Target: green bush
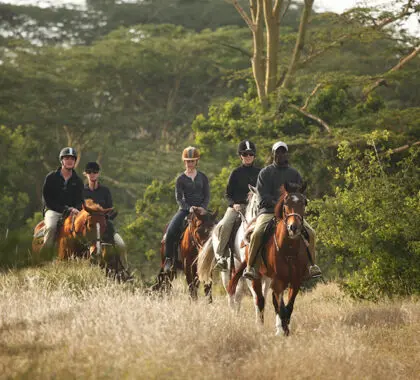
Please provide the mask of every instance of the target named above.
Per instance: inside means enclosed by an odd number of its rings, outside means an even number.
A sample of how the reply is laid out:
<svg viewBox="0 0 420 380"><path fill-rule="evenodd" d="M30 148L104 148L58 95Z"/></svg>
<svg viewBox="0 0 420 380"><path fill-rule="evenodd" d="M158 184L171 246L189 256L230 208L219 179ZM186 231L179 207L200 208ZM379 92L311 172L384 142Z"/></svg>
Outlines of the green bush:
<svg viewBox="0 0 420 380"><path fill-rule="evenodd" d="M386 140L386 133L381 134L375 133L369 140L370 148L362 152L352 149L346 142L339 147L339 157L346 165L341 169L336 168L335 177L345 185L336 188L335 195L311 202L310 209L315 216L312 220L317 230L320 261L325 264L330 263L327 269L331 276L343 277L343 286L349 293L358 298L375 299L385 296L420 294L420 288L420 205L419 148L411 148L406 157L398 163L393 162L390 154L379 154L376 140Z"/></svg>

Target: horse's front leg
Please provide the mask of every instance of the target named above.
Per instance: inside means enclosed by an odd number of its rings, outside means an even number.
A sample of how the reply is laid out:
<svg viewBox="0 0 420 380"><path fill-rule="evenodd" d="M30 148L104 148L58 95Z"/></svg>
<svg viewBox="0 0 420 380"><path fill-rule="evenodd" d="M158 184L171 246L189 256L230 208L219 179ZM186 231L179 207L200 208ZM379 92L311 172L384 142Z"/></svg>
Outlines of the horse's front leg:
<svg viewBox="0 0 420 380"><path fill-rule="evenodd" d="M212 293L212 282L209 282L204 284L204 289L205 297L206 297L209 304L213 302Z"/></svg>
<svg viewBox="0 0 420 380"><path fill-rule="evenodd" d="M275 310L276 316L276 336L281 335L282 331L285 336L288 336L290 332L288 325L289 325L291 313L285 305L283 297L283 293L285 286L281 281L275 280L272 287L273 291L272 296L273 294L273 305Z"/></svg>

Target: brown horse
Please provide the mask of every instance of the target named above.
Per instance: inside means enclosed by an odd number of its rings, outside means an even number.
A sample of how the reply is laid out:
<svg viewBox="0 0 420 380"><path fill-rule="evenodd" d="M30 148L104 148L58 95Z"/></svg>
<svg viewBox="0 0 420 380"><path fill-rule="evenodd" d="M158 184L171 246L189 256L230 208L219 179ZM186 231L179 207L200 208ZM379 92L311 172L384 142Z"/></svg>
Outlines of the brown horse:
<svg viewBox="0 0 420 380"><path fill-rule="evenodd" d="M71 257L89 257L93 254L105 256L105 250L102 249L101 238L106 230L107 220L107 216L113 209L104 209L99 205L88 199L84 205L82 210L75 216L70 215L65 218L63 224L58 228L56 242L58 249L58 255L59 259L68 259ZM42 220L34 229L34 238L32 244L32 248L35 255L38 254L43 243L43 237L40 231L44 228L45 224Z"/></svg>
<svg viewBox="0 0 420 380"><path fill-rule="evenodd" d="M68 259L71 257L90 257L92 254L105 256L105 250L102 249L101 239L104 235L107 224L107 216L114 208L104 209L99 205L88 199L81 210L75 217L69 216L65 219L63 225L58 232L57 242L58 248L58 255L59 259Z"/></svg>
<svg viewBox="0 0 420 380"><path fill-rule="evenodd" d="M274 231L263 247L263 263L260 268L260 274L265 278L271 278L271 286L273 297L273 303L276 314L276 335L280 334L282 329L285 336L290 334L289 325L296 297L303 281L308 274L308 267L309 259L304 240L302 236L304 232L303 221L306 203L306 197L302 194L306 188L295 184L286 184L282 189L280 198L276 205L275 212L276 223ZM264 322L264 311L265 301L260 280L252 281L252 288L256 295L256 303L261 321ZM234 294L238 282L246 266L245 261L229 283L229 294ZM287 305L283 299L283 293L287 286L289 286Z"/></svg>
<svg viewBox="0 0 420 380"><path fill-rule="evenodd" d="M165 258L165 238L161 242L161 268L157 278L158 282L153 289L171 288L171 282L176 275L176 269L183 269L189 289L190 295L192 299L197 299L197 292L199 284L197 273L197 263L196 261L199 251L209 237L211 231L216 222L216 215L209 212L202 214L196 209L187 216L187 223L179 244L178 257L174 266L174 270L169 274L165 274L163 270ZM211 284L204 284L204 291L210 302L212 301L211 288Z"/></svg>

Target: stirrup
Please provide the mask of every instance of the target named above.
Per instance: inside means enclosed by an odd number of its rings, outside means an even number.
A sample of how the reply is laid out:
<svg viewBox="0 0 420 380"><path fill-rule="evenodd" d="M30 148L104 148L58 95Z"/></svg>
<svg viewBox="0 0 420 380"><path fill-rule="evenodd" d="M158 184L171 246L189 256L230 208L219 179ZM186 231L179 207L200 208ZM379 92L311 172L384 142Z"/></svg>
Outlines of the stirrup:
<svg viewBox="0 0 420 380"><path fill-rule="evenodd" d="M260 279L260 276L258 272L255 268L251 267L248 269L247 267L243 273L242 277L243 277L250 280L256 280Z"/></svg>
<svg viewBox="0 0 420 380"><path fill-rule="evenodd" d="M317 278L322 276L322 273L320 268L315 264L309 267L309 274L311 278Z"/></svg>

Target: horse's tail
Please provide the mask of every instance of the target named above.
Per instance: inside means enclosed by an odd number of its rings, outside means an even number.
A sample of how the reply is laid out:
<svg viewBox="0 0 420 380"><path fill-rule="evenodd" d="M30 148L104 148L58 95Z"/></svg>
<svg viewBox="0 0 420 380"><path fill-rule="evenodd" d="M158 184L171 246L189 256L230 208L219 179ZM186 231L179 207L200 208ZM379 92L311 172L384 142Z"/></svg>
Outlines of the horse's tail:
<svg viewBox="0 0 420 380"><path fill-rule="evenodd" d="M208 283L212 280L211 277L211 273L215 263L215 256L213 247L212 236L206 242L203 247L200 251L197 258L197 271L198 277L201 282Z"/></svg>
<svg viewBox="0 0 420 380"><path fill-rule="evenodd" d="M247 261L245 260L243 261L242 261L239 267L230 280L228 284L227 290L230 295L232 296L235 294L237 286L238 283L241 278L244 271L247 265Z"/></svg>

